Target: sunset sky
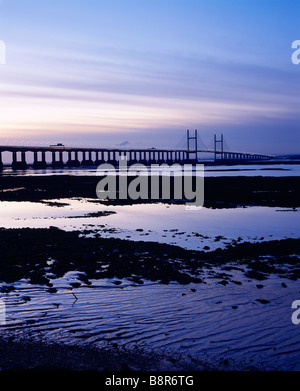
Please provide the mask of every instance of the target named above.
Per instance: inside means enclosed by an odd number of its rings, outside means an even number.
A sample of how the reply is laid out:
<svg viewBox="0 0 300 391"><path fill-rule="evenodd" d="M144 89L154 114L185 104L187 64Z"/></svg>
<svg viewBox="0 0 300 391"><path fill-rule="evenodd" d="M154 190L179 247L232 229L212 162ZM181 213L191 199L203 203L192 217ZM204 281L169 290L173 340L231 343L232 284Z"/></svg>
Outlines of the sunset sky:
<svg viewBox="0 0 300 391"><path fill-rule="evenodd" d="M230 148L234 150L268 153L300 153L300 66L292 63L292 42L300 38L300 0L294 0L47 0L0 0L0 40L6 44L6 65L0 65L0 144L46 144L59 142L69 145L110 145L127 141L136 146L176 146L187 129L197 128L202 139L208 144L215 133L223 133Z"/></svg>

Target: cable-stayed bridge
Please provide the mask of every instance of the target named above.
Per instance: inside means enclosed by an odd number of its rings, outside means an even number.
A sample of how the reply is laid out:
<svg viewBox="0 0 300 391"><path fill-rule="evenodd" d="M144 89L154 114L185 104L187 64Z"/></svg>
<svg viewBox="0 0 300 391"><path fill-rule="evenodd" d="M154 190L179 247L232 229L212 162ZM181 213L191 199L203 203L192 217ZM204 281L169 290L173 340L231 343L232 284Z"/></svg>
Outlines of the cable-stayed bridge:
<svg viewBox="0 0 300 391"><path fill-rule="evenodd" d="M207 148L199 145L199 139L197 129L193 134L188 130L185 137L185 145L172 148L128 148L116 147L112 148L90 147L69 147L62 144L58 144L46 146L16 146L0 145L0 170L4 168L2 155L5 151L11 154L11 167L16 170L24 170L31 166L37 169L44 169L48 167L57 168L65 167L96 166L105 163L117 165L120 159L126 159L130 164L139 163L147 165L152 164L160 164L165 163L172 164L176 163L185 164L195 164L199 162L199 154L203 153L211 155L214 162L219 163L231 163L250 162L273 159L272 155L230 151L227 147L223 135L219 138L214 134L213 148ZM28 164L28 155L31 154L33 164Z"/></svg>

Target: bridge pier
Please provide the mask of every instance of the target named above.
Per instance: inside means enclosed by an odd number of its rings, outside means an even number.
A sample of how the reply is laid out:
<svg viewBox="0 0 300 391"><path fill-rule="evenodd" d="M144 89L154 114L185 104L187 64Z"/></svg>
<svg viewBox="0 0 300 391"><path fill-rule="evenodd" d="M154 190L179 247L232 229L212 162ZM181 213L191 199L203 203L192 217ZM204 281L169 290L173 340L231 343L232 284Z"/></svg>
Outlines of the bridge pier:
<svg viewBox="0 0 300 391"><path fill-rule="evenodd" d="M82 166L92 166L93 164L92 156L92 152L90 151L84 151L82 152L83 158L83 159L81 163ZM87 159L87 155L88 153L88 157Z"/></svg>
<svg viewBox="0 0 300 391"><path fill-rule="evenodd" d="M56 160L56 155L57 151L53 151L52 154L52 162L51 166L54 168L63 168L65 165L63 159L63 152L61 151L59 151L59 158L60 159Z"/></svg>
<svg viewBox="0 0 300 391"><path fill-rule="evenodd" d="M27 168L26 158L26 154L25 151L21 151L21 161L18 161L17 155L18 151L13 151L12 154L12 169L15 170L26 170Z"/></svg>
<svg viewBox="0 0 300 391"><path fill-rule="evenodd" d="M117 161L116 158L115 152L111 151L107 151L107 158L106 163L115 166Z"/></svg>
<svg viewBox="0 0 300 391"><path fill-rule="evenodd" d="M134 164L138 162L137 155L137 151L132 151L128 154L130 154L130 162Z"/></svg>
<svg viewBox="0 0 300 391"><path fill-rule="evenodd" d="M96 151L96 156L95 165L98 166L104 163L104 161L103 152L99 151Z"/></svg>
<svg viewBox="0 0 300 391"><path fill-rule="evenodd" d="M139 154L139 163L145 165L149 164L148 163L146 153L146 151L140 151Z"/></svg>
<svg viewBox="0 0 300 391"><path fill-rule="evenodd" d="M78 158L78 151L69 151L68 154L68 160L66 164L69 167L78 167L80 166L80 162ZM73 152L75 155L74 160L72 157Z"/></svg>
<svg viewBox="0 0 300 391"><path fill-rule="evenodd" d="M42 158L40 161L38 158L38 153L36 150L34 153L34 157L33 168L38 169L45 169L47 167L46 158L46 152L44 151L41 152L42 156Z"/></svg>

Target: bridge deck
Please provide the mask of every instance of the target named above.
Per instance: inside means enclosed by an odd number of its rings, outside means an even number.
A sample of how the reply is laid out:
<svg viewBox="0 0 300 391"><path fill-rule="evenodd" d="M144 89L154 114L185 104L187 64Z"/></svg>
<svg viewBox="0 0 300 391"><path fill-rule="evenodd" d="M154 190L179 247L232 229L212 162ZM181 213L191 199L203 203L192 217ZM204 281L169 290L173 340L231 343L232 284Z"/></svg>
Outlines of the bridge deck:
<svg viewBox="0 0 300 391"><path fill-rule="evenodd" d="M45 168L49 165L46 162L46 153L52 153L52 167L75 166L85 166L97 164L104 162L112 162L117 163L122 156L126 156L127 160L131 162L163 163L163 162L182 163L197 163L198 153L207 153L214 154L215 161L262 160L271 159L273 156L267 155L227 151L207 150L145 148L119 148L75 147L70 147L62 145L42 146L1 146L0 147L0 169L3 169L2 157L2 153L7 152L12 153L12 167L15 169L27 169L26 153L33 153L33 167L38 168ZM65 152L68 156L66 161L64 154ZM81 154L81 162L79 159L79 154Z"/></svg>

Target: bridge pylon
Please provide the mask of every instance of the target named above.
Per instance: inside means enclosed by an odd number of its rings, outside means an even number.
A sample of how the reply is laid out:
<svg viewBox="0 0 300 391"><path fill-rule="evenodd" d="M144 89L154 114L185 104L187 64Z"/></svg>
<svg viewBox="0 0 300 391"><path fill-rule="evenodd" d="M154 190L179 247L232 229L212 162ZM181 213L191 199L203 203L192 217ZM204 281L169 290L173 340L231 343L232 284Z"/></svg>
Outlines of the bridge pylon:
<svg viewBox="0 0 300 391"><path fill-rule="evenodd" d="M190 131L188 128L187 133L187 150L189 155L191 154L195 154L195 160L197 160L198 156L198 132L195 128L194 135L193 137L190 133ZM191 149L191 141L194 141L194 149Z"/></svg>
<svg viewBox="0 0 300 391"><path fill-rule="evenodd" d="M214 136L214 149L215 161L217 160L217 156L220 155L221 155L221 159L223 159L224 149L224 136L222 133L220 139L218 139L216 133ZM218 151L218 145L220 145L220 149Z"/></svg>

